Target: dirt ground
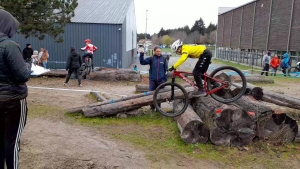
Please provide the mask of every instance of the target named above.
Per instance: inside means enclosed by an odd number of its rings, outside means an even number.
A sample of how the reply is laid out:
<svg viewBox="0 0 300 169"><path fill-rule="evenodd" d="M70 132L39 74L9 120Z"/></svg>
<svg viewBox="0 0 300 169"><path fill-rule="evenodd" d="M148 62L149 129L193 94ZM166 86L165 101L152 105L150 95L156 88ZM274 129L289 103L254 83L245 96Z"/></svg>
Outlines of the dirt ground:
<svg viewBox="0 0 300 169"><path fill-rule="evenodd" d="M35 89L30 87L41 87L58 88L80 90L98 90L105 92L105 96L110 99L120 98L120 95L133 95L135 91L135 83L119 82L96 82L87 80L83 82L84 86L79 88L75 80L71 80L67 87L63 86L63 79L59 78L32 78L27 84L29 87L29 95L27 99L29 111L28 120L21 139L20 164L20 168L29 169L51 169L55 168L74 169L82 169L98 168L102 169L129 168L185 168L205 166L211 168L218 168L208 162L191 159L182 159L179 166L176 161L170 162L158 161L154 163L148 160L145 156L145 152L137 150L130 144L111 138L103 133L106 133L93 128L76 125L64 120L64 112L68 109L96 102L89 97L87 92L77 92ZM30 115L34 112L41 106L46 106L45 112L46 116ZM58 111L58 113L51 114L47 110L48 107Z"/></svg>
<svg viewBox="0 0 300 169"><path fill-rule="evenodd" d="M64 117L64 114L68 109L85 105L95 102L86 91L76 91L78 92L69 91L38 89L31 87L38 87L59 88L75 90L95 90L100 91L109 99L116 99L122 97L121 95L129 96L135 94L135 85L138 83L128 82L104 82L84 80L83 87L77 87L77 82L72 79L67 87L63 86L64 79L60 78L32 78L27 84L29 87L29 95L27 99L29 110L29 115L27 123L21 139L20 168L25 169L52 169L56 168L69 169L88 169L95 168L99 169L134 168L208 168L224 168L224 166L213 162L190 158L181 158L179 163L177 158L167 162L163 160L153 162L148 159L145 151L136 148L129 143L115 139L109 136L102 130L98 130L92 127L86 127L68 122ZM281 82L274 85L267 85L263 88L276 91L282 91L294 97L300 98L300 92L298 83L285 84ZM45 108L45 115L41 116L35 114L30 115L40 106L57 110L57 113L51 114ZM142 83L147 84L147 78L143 78Z"/></svg>

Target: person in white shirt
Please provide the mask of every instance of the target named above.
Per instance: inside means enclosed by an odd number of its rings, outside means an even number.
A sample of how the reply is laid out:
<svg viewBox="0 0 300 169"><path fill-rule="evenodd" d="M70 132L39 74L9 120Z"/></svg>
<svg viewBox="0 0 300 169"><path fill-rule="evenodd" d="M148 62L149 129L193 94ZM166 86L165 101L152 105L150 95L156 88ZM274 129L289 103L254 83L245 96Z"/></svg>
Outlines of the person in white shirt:
<svg viewBox="0 0 300 169"><path fill-rule="evenodd" d="M262 70L261 74L262 76L265 72L267 77L268 76L268 72L270 67L271 57L271 52L267 52L266 56L265 54L262 60L263 72Z"/></svg>

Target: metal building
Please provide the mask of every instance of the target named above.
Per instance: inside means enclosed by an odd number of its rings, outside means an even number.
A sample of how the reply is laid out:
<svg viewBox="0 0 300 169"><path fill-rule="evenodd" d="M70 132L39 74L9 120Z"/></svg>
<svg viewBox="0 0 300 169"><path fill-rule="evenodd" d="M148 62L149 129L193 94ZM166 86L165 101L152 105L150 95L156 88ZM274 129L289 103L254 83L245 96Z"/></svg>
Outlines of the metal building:
<svg viewBox="0 0 300 169"><path fill-rule="evenodd" d="M274 54L281 56L286 52L289 52L292 56L292 63L293 65L300 61L300 0L255 0L247 4L219 14L218 19L217 44L217 57L228 60L249 64L249 65L253 64L257 66L261 66L261 59L266 51L270 51Z"/></svg>
<svg viewBox="0 0 300 169"><path fill-rule="evenodd" d="M93 44L99 48L94 54L94 65L100 67L123 68L128 68L132 62L137 46L135 9L134 4L134 0L78 0L78 6L75 10L75 16L71 19L71 23L67 24L63 31L65 32L62 36L65 42L61 43L56 43L52 38L47 35L44 40L38 40L38 38L32 37L25 39L25 36L18 34L13 37L13 39L20 44L21 48L25 47L27 43L31 43L34 50L38 50L43 46L48 50L50 55L47 66L52 69L64 69L70 49L73 45L81 55L85 54L79 49L85 46L84 40L88 38L91 39Z"/></svg>

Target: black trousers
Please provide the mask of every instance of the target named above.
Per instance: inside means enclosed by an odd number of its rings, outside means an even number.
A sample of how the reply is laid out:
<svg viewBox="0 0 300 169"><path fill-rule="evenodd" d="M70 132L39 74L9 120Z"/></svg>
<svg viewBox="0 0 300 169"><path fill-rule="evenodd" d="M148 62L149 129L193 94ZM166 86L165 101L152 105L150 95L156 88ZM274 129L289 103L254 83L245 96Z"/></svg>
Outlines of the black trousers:
<svg viewBox="0 0 300 169"><path fill-rule="evenodd" d="M4 169L4 161L6 161L6 163L7 169L16 169L18 168L18 164L20 145L20 140L21 134L25 126L27 117L27 106L26 99L21 100L5 102L0 102L0 169Z"/></svg>
<svg viewBox="0 0 300 169"><path fill-rule="evenodd" d="M268 75L268 73L270 66L269 64L265 64L264 69L263 67L263 72L261 72L261 74L262 76L265 72L267 77Z"/></svg>
<svg viewBox="0 0 300 169"><path fill-rule="evenodd" d="M74 68L70 68L68 71L68 75L67 75L65 83L68 83L70 78L73 73L75 73L75 77L79 78L78 79L78 83L80 86L81 82L81 78L82 78L81 74L79 70L79 68L73 69Z"/></svg>
<svg viewBox="0 0 300 169"><path fill-rule="evenodd" d="M207 50L205 50L203 54L200 57L193 71L194 78L198 88L199 88L199 91L204 91L203 83L202 82L202 78L204 77L200 76L205 73L208 69L208 68L211 63L212 54L211 51Z"/></svg>
<svg viewBox="0 0 300 169"><path fill-rule="evenodd" d="M87 57L91 58L91 63L92 71L94 69L93 60L93 54L87 53L83 55L82 58L82 63L85 63L85 58Z"/></svg>

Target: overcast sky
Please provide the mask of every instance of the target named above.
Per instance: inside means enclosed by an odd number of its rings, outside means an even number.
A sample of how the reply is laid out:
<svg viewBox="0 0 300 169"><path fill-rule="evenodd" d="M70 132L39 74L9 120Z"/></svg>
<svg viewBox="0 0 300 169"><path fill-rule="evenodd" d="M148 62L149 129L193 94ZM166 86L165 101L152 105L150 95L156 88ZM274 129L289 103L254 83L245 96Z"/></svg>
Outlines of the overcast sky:
<svg viewBox="0 0 300 169"><path fill-rule="evenodd" d="M237 7L246 3L253 1L254 0L134 0L135 6L137 30L138 33L145 33L146 23L146 10L148 10L148 20L147 33L153 34L154 33L158 33L162 26L165 29L171 29L185 26L186 25L192 27L195 21L202 17L207 27L211 21L216 24L218 19L218 7Z"/></svg>

